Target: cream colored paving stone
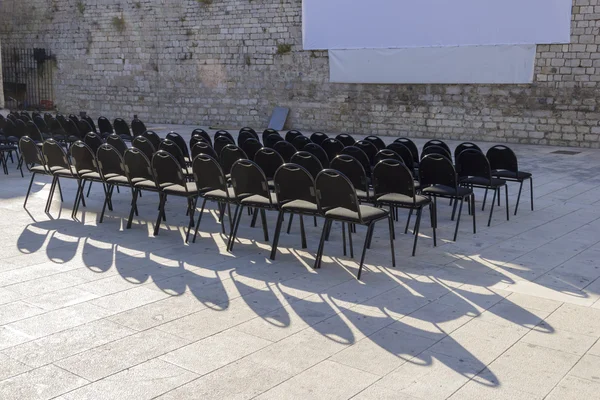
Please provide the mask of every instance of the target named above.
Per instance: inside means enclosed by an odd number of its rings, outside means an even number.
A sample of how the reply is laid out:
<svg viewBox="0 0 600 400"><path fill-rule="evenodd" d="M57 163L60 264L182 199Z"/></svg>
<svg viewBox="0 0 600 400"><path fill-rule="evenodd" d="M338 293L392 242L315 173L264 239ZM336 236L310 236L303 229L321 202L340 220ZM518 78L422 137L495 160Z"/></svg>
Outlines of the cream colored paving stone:
<svg viewBox="0 0 600 400"><path fill-rule="evenodd" d="M28 371L32 368L28 366L3 354L0 353L0 381Z"/></svg>
<svg viewBox="0 0 600 400"><path fill-rule="evenodd" d="M98 320L26 343L6 349L4 353L8 355L12 358L33 367L39 367L90 349L135 333L135 331L106 320Z"/></svg>
<svg viewBox="0 0 600 400"><path fill-rule="evenodd" d="M564 303L553 300L542 298L536 296L512 292L506 299L507 301L512 303L523 308L544 311L551 313L560 307Z"/></svg>
<svg viewBox="0 0 600 400"><path fill-rule="evenodd" d="M478 320L508 327L516 325L530 329L536 327L545 318L551 313L546 311L524 308L516 304L512 303L509 299L505 299L487 310L477 317ZM542 330L546 330L546 328L541 328Z"/></svg>
<svg viewBox="0 0 600 400"><path fill-rule="evenodd" d="M0 304L4 304L13 302L19 300L24 297L25 297L25 295L13 291L6 288L0 287Z"/></svg>
<svg viewBox="0 0 600 400"><path fill-rule="evenodd" d="M378 376L330 361L323 361L315 366L299 374L279 385L257 397L257 399L296 399L300 398L305 399L346 399L351 397L370 385L378 379Z"/></svg>
<svg viewBox="0 0 600 400"><path fill-rule="evenodd" d="M597 398L600 391L600 384L595 382L569 375L568 375L555 387L545 399L550 400L571 400L592 399Z"/></svg>
<svg viewBox="0 0 600 400"><path fill-rule="evenodd" d="M253 398L289 378L290 376L282 371L261 365L244 358L214 371L157 398L161 400L188 400L199 399L208 400L212 399L217 400L225 399L244 400Z"/></svg>
<svg viewBox="0 0 600 400"><path fill-rule="evenodd" d="M70 288L61 289L53 292L38 296L27 297L24 301L28 303L47 310L51 310L66 307L88 301L97 298L98 295L85 291L76 287L68 287Z"/></svg>
<svg viewBox="0 0 600 400"><path fill-rule="evenodd" d="M273 343L272 342L231 329L228 330L168 353L160 357L163 360L179 366L198 374L203 375L252 353Z"/></svg>
<svg viewBox="0 0 600 400"><path fill-rule="evenodd" d="M83 352L68 358L55 362L55 364L66 370L70 371L91 381L96 381L102 378L179 348L189 343L185 340L155 329L147 330Z"/></svg>
<svg viewBox="0 0 600 400"><path fill-rule="evenodd" d="M154 359L125 370L63 395L64 400L101 400L105 399L138 400L152 399L163 393L197 378L196 374L163 361Z"/></svg>
<svg viewBox="0 0 600 400"><path fill-rule="evenodd" d="M453 394L449 399L454 400L537 400L542 400L544 397L540 395L535 395L531 393L516 390L505 386L506 385L491 386L479 383L480 382L470 381Z"/></svg>
<svg viewBox="0 0 600 400"><path fill-rule="evenodd" d="M600 309L596 309L588 307L576 306L578 305L565 304L545 320L545 323L557 330L560 329L572 332L595 337L600 339Z"/></svg>
<svg viewBox="0 0 600 400"><path fill-rule="evenodd" d="M410 333L406 331L397 330L389 328L384 328L371 335L359 341L355 344L340 352L332 356L330 360L358 369L377 375L383 376L392 371L413 357L435 344L436 340Z"/></svg>
<svg viewBox="0 0 600 400"><path fill-rule="evenodd" d="M596 341L597 337L583 335L567 331L561 329L557 330L553 330L550 332L544 332L537 330L533 330L523 337L521 341L539 346L551 348L557 350L580 355L585 354Z"/></svg>
<svg viewBox="0 0 600 400"><path fill-rule="evenodd" d="M34 306L22 301L16 301L16 302L0 305L0 325L3 325L19 320L34 316L45 312L46 311L42 308Z"/></svg>
<svg viewBox="0 0 600 400"><path fill-rule="evenodd" d="M351 398L354 400L419 400L419 398L399 393L376 384L375 384L368 387L364 390Z"/></svg>
<svg viewBox="0 0 600 400"><path fill-rule="evenodd" d="M50 399L69 391L85 385L88 381L53 365L49 365L13 377L0 382L0 398L5 399L42 400Z"/></svg>
<svg viewBox="0 0 600 400"><path fill-rule="evenodd" d="M163 299L169 297L169 295L163 292L158 292L145 287L134 287L134 288L110 295L93 300L90 301L90 303L107 310L114 314L121 312Z"/></svg>
<svg viewBox="0 0 600 400"><path fill-rule="evenodd" d="M29 296L41 295L47 293L57 290L66 288L84 283L84 279L69 272L62 272L40 278L37 278L6 286L7 289Z"/></svg>
<svg viewBox="0 0 600 400"><path fill-rule="evenodd" d="M584 355L568 374L580 378L589 380L594 382L600 384L600 356L590 355Z"/></svg>

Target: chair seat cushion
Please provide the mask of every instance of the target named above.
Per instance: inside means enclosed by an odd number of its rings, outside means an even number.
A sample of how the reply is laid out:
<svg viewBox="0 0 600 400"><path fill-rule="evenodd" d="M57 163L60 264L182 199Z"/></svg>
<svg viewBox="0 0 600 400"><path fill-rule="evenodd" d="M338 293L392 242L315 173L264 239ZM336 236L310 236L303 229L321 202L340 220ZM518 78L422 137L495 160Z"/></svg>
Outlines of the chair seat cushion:
<svg viewBox="0 0 600 400"><path fill-rule="evenodd" d="M412 206L413 204L418 207L426 205L430 203L430 199L425 196L417 195L413 198L409 196L403 194L397 193L388 193L377 198L377 203L389 204L393 204L405 206Z"/></svg>
<svg viewBox="0 0 600 400"><path fill-rule="evenodd" d="M492 175L499 178L503 178L517 180L524 180L528 179L532 177L532 174L528 172L520 171L517 172L505 170L493 170Z"/></svg>
<svg viewBox="0 0 600 400"><path fill-rule="evenodd" d="M318 208L317 204L310 202L302 200L295 200L288 202L281 206L282 210L294 213L307 213L314 214L318 213Z"/></svg>
<svg viewBox="0 0 600 400"><path fill-rule="evenodd" d="M357 223L361 223L357 212L352 211L346 208L338 207L325 212L325 217L334 219L347 221ZM362 218L362 222L368 222L388 216L388 211L382 209L366 205L360 205L360 213Z"/></svg>
<svg viewBox="0 0 600 400"><path fill-rule="evenodd" d="M77 173L74 167L72 166L68 169L62 167L56 166L50 168L52 173L55 175L65 177L76 177Z"/></svg>
<svg viewBox="0 0 600 400"><path fill-rule="evenodd" d="M362 190L358 189L356 189L356 193L359 200L364 201L368 200L374 197L374 191L371 189L369 189L368 193Z"/></svg>
<svg viewBox="0 0 600 400"><path fill-rule="evenodd" d="M135 188L141 189L152 190L157 190L157 187L156 183L150 180L146 180L142 178L136 178L132 180L134 184Z"/></svg>
<svg viewBox="0 0 600 400"><path fill-rule="evenodd" d="M235 194L233 190L233 188L227 188L227 192L224 191L219 189L210 191L203 194L202 197L212 200L223 200L225 201L229 199L235 199Z"/></svg>
<svg viewBox="0 0 600 400"><path fill-rule="evenodd" d="M105 176L107 182L113 184L128 185L129 181L127 177L123 175L113 174L109 174Z"/></svg>
<svg viewBox="0 0 600 400"><path fill-rule="evenodd" d="M168 194L181 195L185 196L190 195L197 195L197 187L195 182L186 182L185 186L177 184L165 184L161 185L162 191Z"/></svg>
<svg viewBox="0 0 600 400"><path fill-rule="evenodd" d="M483 177L466 177L460 179L460 182L464 184L469 184L477 186L496 187L504 186L506 183L506 181L501 179L495 178L488 179Z"/></svg>
<svg viewBox="0 0 600 400"><path fill-rule="evenodd" d="M472 190L467 188L461 187L455 188L443 185L433 185L422 190L422 193L426 195L442 196L449 197L464 197L470 195L472 192Z"/></svg>
<svg viewBox="0 0 600 400"><path fill-rule="evenodd" d="M42 165L36 165L32 167L31 166L30 171L33 172L38 173L47 174L47 172L46 168Z"/></svg>
<svg viewBox="0 0 600 400"><path fill-rule="evenodd" d="M88 170L87 172L83 173L83 171L80 171L81 175L82 178L88 180L102 181L101 175L97 172Z"/></svg>
<svg viewBox="0 0 600 400"><path fill-rule="evenodd" d="M245 206L267 207L271 207L271 204L274 208L277 204L277 199L276 194L271 192L270 194L271 202L267 197L259 195L252 195L244 198L239 202Z"/></svg>

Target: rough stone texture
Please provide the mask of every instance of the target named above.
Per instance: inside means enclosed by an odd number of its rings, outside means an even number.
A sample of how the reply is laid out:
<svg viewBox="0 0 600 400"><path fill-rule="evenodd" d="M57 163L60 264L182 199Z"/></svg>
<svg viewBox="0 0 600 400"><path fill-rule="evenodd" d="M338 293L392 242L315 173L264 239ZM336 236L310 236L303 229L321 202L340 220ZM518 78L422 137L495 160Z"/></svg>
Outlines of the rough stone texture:
<svg viewBox="0 0 600 400"><path fill-rule="evenodd" d="M3 85L0 85L0 109L4 108L4 98ZM4 81L3 80L2 75L2 62L1 51L0 54L0 82ZM2 47L1 41L0 40L0 50Z"/></svg>
<svg viewBox="0 0 600 400"><path fill-rule="evenodd" d="M599 26L600 0L574 0L571 45L540 45L538 49L534 83L530 85L372 85L328 83L328 52L301 50L301 0L186 0L175 2L160 0L7 0L0 4L0 31L6 45L50 48L58 60L55 81L56 103L60 111L73 112L84 110L109 117L138 115L149 122L264 127L275 104L292 108L287 127L302 129L412 136L593 147L599 147L600 120L598 84L600 79ZM285 53L285 45L291 45L291 52Z"/></svg>

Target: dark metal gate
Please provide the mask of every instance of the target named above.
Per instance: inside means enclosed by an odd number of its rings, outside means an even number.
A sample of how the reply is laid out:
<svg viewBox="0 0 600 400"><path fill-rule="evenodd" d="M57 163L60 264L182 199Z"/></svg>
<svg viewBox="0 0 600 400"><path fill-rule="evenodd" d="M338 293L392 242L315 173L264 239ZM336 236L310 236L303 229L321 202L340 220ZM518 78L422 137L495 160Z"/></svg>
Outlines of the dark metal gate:
<svg viewBox="0 0 600 400"><path fill-rule="evenodd" d="M6 48L2 47L2 71L3 87L6 107L12 109L31 109L48 110L54 108L54 99L53 76L55 64L55 59L49 50L40 48Z"/></svg>

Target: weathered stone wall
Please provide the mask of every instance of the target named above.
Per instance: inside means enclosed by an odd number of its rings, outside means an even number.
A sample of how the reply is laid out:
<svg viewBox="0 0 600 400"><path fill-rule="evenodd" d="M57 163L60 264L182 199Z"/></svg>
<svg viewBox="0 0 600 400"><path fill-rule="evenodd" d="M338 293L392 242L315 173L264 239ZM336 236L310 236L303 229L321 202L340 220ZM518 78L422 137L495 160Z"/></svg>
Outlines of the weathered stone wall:
<svg viewBox="0 0 600 400"><path fill-rule="evenodd" d="M190 123L206 125L265 127L272 108L277 105L291 107L288 126L300 129L464 139L599 147L600 127L600 50L600 0L574 0L571 45L542 45L538 47L535 84L529 85L381 85L333 84L328 82L328 60L326 52L303 51L301 43L301 0L3 0L0 4L0 36L6 45L50 48L58 60L55 81L56 103L61 111L74 112L81 110L110 117L139 115L142 119L153 122Z"/></svg>
<svg viewBox="0 0 600 400"><path fill-rule="evenodd" d="M0 109L3 109L5 105L4 101L4 97L3 86L1 83L2 81L3 83L2 72L2 63L1 50L0 52ZM2 43L0 39L0 51L2 47Z"/></svg>

